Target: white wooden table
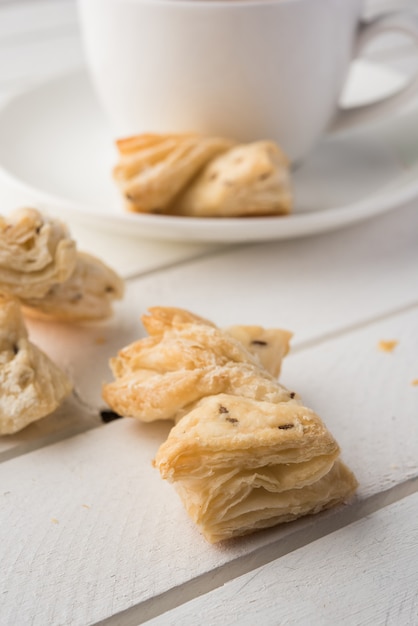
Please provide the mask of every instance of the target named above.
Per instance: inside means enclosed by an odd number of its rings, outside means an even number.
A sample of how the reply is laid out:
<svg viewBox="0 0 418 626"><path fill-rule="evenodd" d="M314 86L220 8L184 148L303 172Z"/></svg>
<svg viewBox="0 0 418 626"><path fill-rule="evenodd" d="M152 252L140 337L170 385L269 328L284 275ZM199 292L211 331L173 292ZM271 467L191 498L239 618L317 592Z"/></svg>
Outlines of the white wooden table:
<svg viewBox="0 0 418 626"><path fill-rule="evenodd" d="M143 241L93 231L74 220L69 224L81 247L102 256L127 278L127 294L110 323L96 327L69 327L31 322L32 339L72 373L80 399L72 398L56 413L14 436L0 438L0 626L43 626L105 624L113 626L222 624L307 625L418 625L418 387L412 383L418 379L418 200L379 217L332 233L292 241L223 247ZM353 505L272 529L221 547L208 545L189 521L176 494L151 465L152 457L169 430L166 424L141 425L124 419L105 424L100 419L102 381L110 379L107 358L142 333L139 316L152 304L186 307L224 326L236 323L281 326L294 331L293 349L284 362L282 380L320 414L341 445L343 457L359 479L359 493ZM75 7L71 0L0 1L0 98L83 63ZM35 197L0 179L0 213L37 201ZM398 67L411 68L412 52L403 40L370 52ZM397 348L389 354L378 350L379 340L397 339Z"/></svg>

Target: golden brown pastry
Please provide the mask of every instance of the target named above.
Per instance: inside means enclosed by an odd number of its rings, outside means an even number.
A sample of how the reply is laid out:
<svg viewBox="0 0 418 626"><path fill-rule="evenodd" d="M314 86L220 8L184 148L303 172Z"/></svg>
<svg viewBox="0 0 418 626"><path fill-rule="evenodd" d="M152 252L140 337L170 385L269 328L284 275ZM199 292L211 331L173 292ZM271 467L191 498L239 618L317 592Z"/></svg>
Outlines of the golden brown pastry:
<svg viewBox="0 0 418 626"><path fill-rule="evenodd" d="M223 394L205 397L173 427L166 442L162 444L156 456L155 463L163 477L174 484L188 513L210 542L216 542L322 510L346 499L354 490L357 484L353 475L339 460L339 447L318 416L295 400L274 403Z"/></svg>
<svg viewBox="0 0 418 626"><path fill-rule="evenodd" d="M132 211L151 213L164 213L168 211L176 196L190 181L208 161L231 146L232 142L222 138L204 137L194 134L164 135L154 135L150 134L121 140L117 142L120 156L120 160L113 173L115 179L125 198L127 208Z"/></svg>
<svg viewBox="0 0 418 626"><path fill-rule="evenodd" d="M206 217L227 217L288 214L292 208L292 198L288 159L277 145L270 140L238 145L231 140L194 134L170 134L164 135L146 134L117 141L120 158L113 172L113 176L123 195L128 209L132 211Z"/></svg>
<svg viewBox="0 0 418 626"><path fill-rule="evenodd" d="M289 343L293 333L282 329L265 329L259 326L242 326L236 325L225 329L225 332L239 341L252 355L257 357L262 366L276 378L279 376L283 357L289 352Z"/></svg>
<svg viewBox="0 0 418 626"><path fill-rule="evenodd" d="M178 421L156 454L155 463L162 476L174 484L189 514L209 541L214 542L245 534L327 508L345 500L356 490L356 479L340 459L338 445L319 417L273 377L280 369L281 358L287 351L290 334L285 331L267 331L259 327L235 327L222 331L210 322L181 309L155 307L142 319L150 336L123 349L111 363L116 380L104 387L104 398L116 412L146 421L169 418ZM268 346L271 340L277 345L278 355Z"/></svg>
<svg viewBox="0 0 418 626"><path fill-rule="evenodd" d="M288 159L274 142L262 141L235 147L209 161L205 167L177 198L171 210L174 214L202 217L226 217L269 215L284 215L291 212L292 200Z"/></svg>
<svg viewBox="0 0 418 626"><path fill-rule="evenodd" d="M0 290L19 296L42 298L53 284L59 283L67 279L74 270L76 263L76 243L71 239L68 229L62 222L43 216L35 209L27 208L14 211L9 218L0 217Z"/></svg>
<svg viewBox="0 0 418 626"><path fill-rule="evenodd" d="M58 368L44 353L29 341L18 301L11 296L0 294L0 435L9 434L17 432L32 422L49 414L55 410L72 390L72 385L65 373Z"/></svg>
<svg viewBox="0 0 418 626"><path fill-rule="evenodd" d="M121 278L110 268L94 256L78 251L75 269L71 275L65 282L54 284L42 298L21 298L24 311L32 317L51 319L67 322L99 320L112 316L112 305L114 300L122 298L124 290L124 284Z"/></svg>
<svg viewBox="0 0 418 626"><path fill-rule="evenodd" d="M7 219L0 217L0 292L12 294L19 298L26 312L33 316L52 318L64 321L96 320L108 317L112 312L112 301L123 296L123 281L117 274L98 259L91 255L77 251L76 244L71 238L67 227L60 221L43 215L35 209L19 209Z"/></svg>
<svg viewBox="0 0 418 626"><path fill-rule="evenodd" d="M116 381L103 386L103 398L119 414L138 418L143 421L152 421L160 419L177 419L202 397L219 393L233 393L278 400L289 396L289 392L278 385L273 376L262 367L260 356L260 343L252 343L254 351L251 355L251 337L262 337L261 341L266 342L268 338L277 348L273 366L275 371L279 370L281 358L288 352L290 333L280 330L265 330L258 327L235 327L224 332L210 322L181 309L154 307L141 319L150 336L134 343L121 350L110 363ZM244 339L246 346L234 337L234 333ZM269 358L268 346L264 346L265 358Z"/></svg>

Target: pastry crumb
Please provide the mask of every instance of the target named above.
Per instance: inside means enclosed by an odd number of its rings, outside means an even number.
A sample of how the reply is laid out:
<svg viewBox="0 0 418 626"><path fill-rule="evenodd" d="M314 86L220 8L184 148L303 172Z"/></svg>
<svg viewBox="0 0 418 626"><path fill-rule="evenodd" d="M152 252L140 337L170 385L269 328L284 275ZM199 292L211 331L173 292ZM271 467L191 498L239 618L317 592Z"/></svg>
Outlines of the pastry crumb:
<svg viewBox="0 0 418 626"><path fill-rule="evenodd" d="M59 520L55 518L51 518L51 522L54 524L59 524Z"/></svg>
<svg viewBox="0 0 418 626"><path fill-rule="evenodd" d="M414 378L411 382L411 385L414 386L418 386L418 378L417 378L415 380Z"/></svg>
<svg viewBox="0 0 418 626"><path fill-rule="evenodd" d="M86 504L82 504L82 507L88 509L92 508L89 506L91 505Z"/></svg>
<svg viewBox="0 0 418 626"><path fill-rule="evenodd" d="M380 340L378 344L378 349L385 352L392 352L398 344L399 342L396 340Z"/></svg>

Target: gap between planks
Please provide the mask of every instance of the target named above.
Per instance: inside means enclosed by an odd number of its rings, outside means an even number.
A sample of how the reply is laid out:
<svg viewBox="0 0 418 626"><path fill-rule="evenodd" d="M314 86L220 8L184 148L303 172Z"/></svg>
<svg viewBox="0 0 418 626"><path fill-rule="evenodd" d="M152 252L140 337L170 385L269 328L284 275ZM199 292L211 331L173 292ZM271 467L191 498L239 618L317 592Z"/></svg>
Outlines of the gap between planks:
<svg viewBox="0 0 418 626"><path fill-rule="evenodd" d="M389 489L347 506L325 512L317 516L313 516L311 525L302 527L287 537L273 542L222 566L163 593L89 626L137 626L163 614L222 586L232 580L264 566L273 561L362 519L417 492L418 492L418 475Z"/></svg>
<svg viewBox="0 0 418 626"><path fill-rule="evenodd" d="M165 272L168 270L174 270L192 263L226 253L232 253L238 250L249 248L252 244L222 244L224 245L215 244L214 248L197 253L189 257L175 261L171 261L159 266L144 270L138 270L131 272L133 273L128 272L121 274L126 282L135 281Z"/></svg>
<svg viewBox="0 0 418 626"><path fill-rule="evenodd" d="M361 321L347 325L335 330L301 342L292 347L291 352L293 354L299 353L325 343L342 337L374 325L375 324L389 319L396 316L418 309L418 301L414 301L410 303L375 316L371 318L367 318Z"/></svg>
<svg viewBox="0 0 418 626"><path fill-rule="evenodd" d="M59 412L69 413L76 410L80 418L77 422L61 428L56 428L56 424L49 427L51 432L41 433L37 436L33 436L23 440L15 445L5 449L0 452L0 464L62 441L105 425L101 418L100 412L103 407L97 409L93 406L86 403L80 396L75 388L72 393L61 406L53 413L44 419L59 417Z"/></svg>

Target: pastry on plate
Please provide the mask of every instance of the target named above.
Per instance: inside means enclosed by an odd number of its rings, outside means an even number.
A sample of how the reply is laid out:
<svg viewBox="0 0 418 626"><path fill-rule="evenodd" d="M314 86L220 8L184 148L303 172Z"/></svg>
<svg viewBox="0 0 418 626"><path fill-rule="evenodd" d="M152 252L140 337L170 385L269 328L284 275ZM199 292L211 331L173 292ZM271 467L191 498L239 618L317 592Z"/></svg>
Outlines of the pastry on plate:
<svg viewBox="0 0 418 626"><path fill-rule="evenodd" d="M128 210L149 213L166 213L176 197L208 161L231 146L232 142L223 138L211 137L205 137L194 134L164 135L153 135L149 134L117 141L120 159L113 172L114 178L124 196Z"/></svg>
<svg viewBox="0 0 418 626"><path fill-rule="evenodd" d="M18 300L9 295L0 294L0 435L11 434L22 429L29 424L52 413L72 390L72 385L66 374L50 360L48 356L29 341Z"/></svg>
<svg viewBox="0 0 418 626"><path fill-rule="evenodd" d="M285 215L291 213L292 201L289 166L287 158L276 143L265 141L236 146L210 160L204 168L176 199L171 211L176 214L200 217L227 217L250 216Z"/></svg>
<svg viewBox="0 0 418 626"><path fill-rule="evenodd" d="M132 416L144 421L172 419L177 422L157 452L155 463L163 478L173 483L187 511L209 542L216 542L245 534L331 507L348 499L356 489L356 479L340 459L339 446L318 415L274 378L288 349L290 333L265 329L255 326L236 326L223 331L207 320L180 309L154 307L142 319L149 336L120 351L111 364L116 380L104 387L104 398L117 413Z"/></svg>
<svg viewBox="0 0 418 626"><path fill-rule="evenodd" d="M118 140L119 160L113 172L114 179L123 195L127 209L135 212L202 217L224 217L284 215L292 211L292 195L288 160L278 145L270 141L261 141L244 144L238 144L228 139L194 134L174 134L160 135L146 134Z"/></svg>
<svg viewBox="0 0 418 626"><path fill-rule="evenodd" d="M75 242L70 236L67 226L61 221L42 215L38 210L30 208L17 210L8 219L0 217L0 292L12 294L20 300L26 312L33 316L51 318L64 321L75 321L103 319L111 315L113 300L122 298L124 286L122 279L110 268L94 256L78 251Z"/></svg>
<svg viewBox="0 0 418 626"><path fill-rule="evenodd" d="M259 327L236 327L223 331L210 322L187 311L168 307L153 307L142 318L143 324L150 335L120 350L110 363L115 380L103 387L104 400L119 414L134 417L143 421L152 421L160 419L177 419L195 403L203 397L220 393L244 393L254 398L261 393L267 397L278 399L289 395L288 391L278 386L274 378L262 365L263 358L274 363L273 368L276 373L280 367L281 358L287 353L291 334L282 330L265 330ZM267 341L274 347L274 360L271 355ZM243 343L235 337L242 337Z"/></svg>

